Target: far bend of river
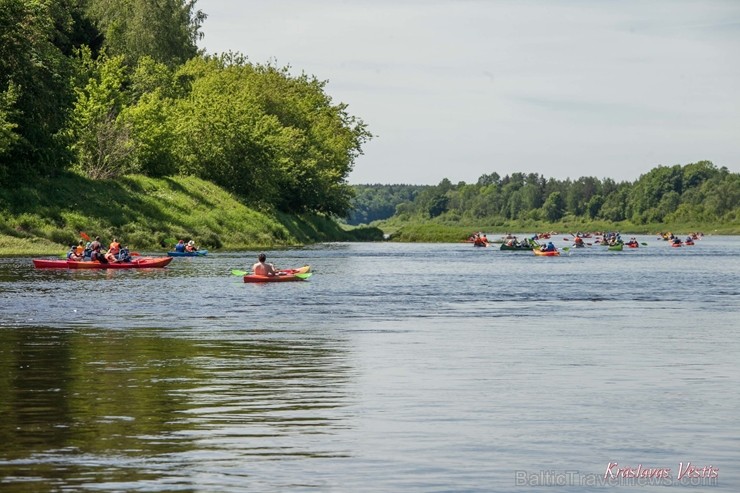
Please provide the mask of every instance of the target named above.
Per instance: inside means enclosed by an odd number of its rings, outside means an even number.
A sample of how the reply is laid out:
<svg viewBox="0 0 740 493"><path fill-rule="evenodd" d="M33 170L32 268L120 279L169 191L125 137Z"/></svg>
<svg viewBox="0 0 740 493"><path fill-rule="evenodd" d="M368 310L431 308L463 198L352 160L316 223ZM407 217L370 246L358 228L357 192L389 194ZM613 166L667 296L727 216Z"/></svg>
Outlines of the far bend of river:
<svg viewBox="0 0 740 493"><path fill-rule="evenodd" d="M251 265L258 252L215 253L203 258L177 258L165 269L87 272L34 269L30 258L0 258L0 492L145 492L567 492L616 491L738 492L740 483L740 238L708 236L692 247L675 248L646 235L647 247L615 253L595 245L553 258L462 244L327 244L266 253L280 267L313 266L313 278L300 283L245 284L229 270ZM560 247L570 245L560 236L552 240Z"/></svg>

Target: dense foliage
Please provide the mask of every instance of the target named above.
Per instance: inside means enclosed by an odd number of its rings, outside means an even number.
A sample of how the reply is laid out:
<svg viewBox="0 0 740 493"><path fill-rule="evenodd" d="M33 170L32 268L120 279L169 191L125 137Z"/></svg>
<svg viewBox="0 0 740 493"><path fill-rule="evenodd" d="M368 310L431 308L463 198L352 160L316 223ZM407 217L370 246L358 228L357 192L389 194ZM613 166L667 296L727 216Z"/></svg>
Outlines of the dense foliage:
<svg viewBox="0 0 740 493"><path fill-rule="evenodd" d="M246 203L294 213L315 212L344 216L349 212L353 190L345 181L370 134L361 120L348 114L345 104L335 104L324 91L325 83L307 75L291 76L289 69L250 63L242 54L200 55L196 44L205 15L195 7L196 0L0 0L0 185L37 180L71 169L92 180L108 179L134 173L150 176L193 175L213 182L241 197Z"/></svg>
<svg viewBox="0 0 740 493"><path fill-rule="evenodd" d="M346 222L352 225L369 224L374 221L390 218L395 214L398 205L413 202L421 191L430 187L426 185L410 185L400 184L388 185L375 184L371 185L357 185L353 187L355 196L352 202L352 210Z"/></svg>
<svg viewBox="0 0 740 493"><path fill-rule="evenodd" d="M527 174L515 173L502 177L495 172L481 176L476 184L459 183L455 185L445 178L439 185L418 189L413 199L398 203L399 191L398 186L358 186L358 208L354 217L368 217L376 211L385 211L372 218L382 220L391 216L400 221L431 220L442 223L495 224L517 221L553 223L571 220L618 222L627 221L635 225L661 223L738 223L740 219L740 173L730 173L726 167L718 168L708 160L686 165L658 166L632 183L587 177L571 180L548 179L536 173Z"/></svg>

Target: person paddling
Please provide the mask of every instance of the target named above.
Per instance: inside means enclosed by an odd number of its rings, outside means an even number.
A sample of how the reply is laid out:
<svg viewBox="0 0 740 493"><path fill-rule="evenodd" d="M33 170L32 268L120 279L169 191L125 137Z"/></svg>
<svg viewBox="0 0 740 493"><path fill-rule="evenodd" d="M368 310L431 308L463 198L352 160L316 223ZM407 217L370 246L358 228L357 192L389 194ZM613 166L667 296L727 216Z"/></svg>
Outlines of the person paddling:
<svg viewBox="0 0 740 493"><path fill-rule="evenodd" d="M71 261L79 261L83 260L81 256L77 254L77 246L73 244L72 244L69 251L67 253L67 259Z"/></svg>
<svg viewBox="0 0 740 493"><path fill-rule="evenodd" d="M108 262L105 255L101 251L101 246L99 241L96 246L94 241L93 243L94 246L91 253L91 261L97 261L100 263L107 264Z"/></svg>
<svg viewBox="0 0 740 493"><path fill-rule="evenodd" d="M258 257L258 262L252 265L252 271L254 275L265 276L272 276L279 275L273 264L266 262L266 256L264 253L260 253Z"/></svg>

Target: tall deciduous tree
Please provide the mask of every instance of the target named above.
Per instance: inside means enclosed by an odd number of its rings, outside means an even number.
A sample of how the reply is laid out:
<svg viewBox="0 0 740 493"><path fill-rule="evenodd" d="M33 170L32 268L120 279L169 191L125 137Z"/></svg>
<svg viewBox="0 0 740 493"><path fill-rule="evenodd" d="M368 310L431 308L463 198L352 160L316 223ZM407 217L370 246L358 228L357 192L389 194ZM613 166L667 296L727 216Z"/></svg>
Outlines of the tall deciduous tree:
<svg viewBox="0 0 740 493"><path fill-rule="evenodd" d="M67 128L67 134L71 142L70 148L75 153L77 168L90 178L97 179L115 177L125 173L136 171L131 165L132 142L130 136L130 130L121 116L122 109L128 104L127 96L123 90L126 78L126 69L123 56L108 57L103 56L94 61L89 50L81 50L80 65L82 73L87 76L87 82L76 89L77 96Z"/></svg>
<svg viewBox="0 0 740 493"><path fill-rule="evenodd" d="M195 7L197 0L90 0L88 12L104 35L104 48L112 55L124 55L130 65L135 65L141 57L148 56L159 62L174 66L183 63L198 53L197 42L202 36L201 27L206 15Z"/></svg>
<svg viewBox="0 0 740 493"><path fill-rule="evenodd" d="M555 191L550 194L545 201L542 207L545 217L548 221L555 222L562 218L564 210L564 201L559 191Z"/></svg>
<svg viewBox="0 0 740 493"><path fill-rule="evenodd" d="M12 178L16 179L54 172L66 164L65 145L56 135L63 124L72 98L70 83L71 70L69 60L65 55L80 38L75 19L80 19L77 2L70 0L0 0L0 180Z"/></svg>

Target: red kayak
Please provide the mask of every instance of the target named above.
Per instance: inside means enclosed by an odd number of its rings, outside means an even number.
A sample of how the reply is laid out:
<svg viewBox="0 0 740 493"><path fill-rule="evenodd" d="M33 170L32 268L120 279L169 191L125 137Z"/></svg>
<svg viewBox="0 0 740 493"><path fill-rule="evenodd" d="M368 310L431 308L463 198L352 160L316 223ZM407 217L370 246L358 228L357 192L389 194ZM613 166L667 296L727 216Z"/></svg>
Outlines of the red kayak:
<svg viewBox="0 0 740 493"><path fill-rule="evenodd" d="M83 261L40 259L33 259L34 266L37 268L57 268L80 269L121 269L144 268L160 268L165 266L172 261L173 257L135 257L129 262L101 263L97 261Z"/></svg>
<svg viewBox="0 0 740 493"><path fill-rule="evenodd" d="M264 276L252 274L248 274L243 276L244 283L284 282L305 281L312 275L310 271L310 266L304 266L296 269L290 269L280 270L276 276Z"/></svg>

